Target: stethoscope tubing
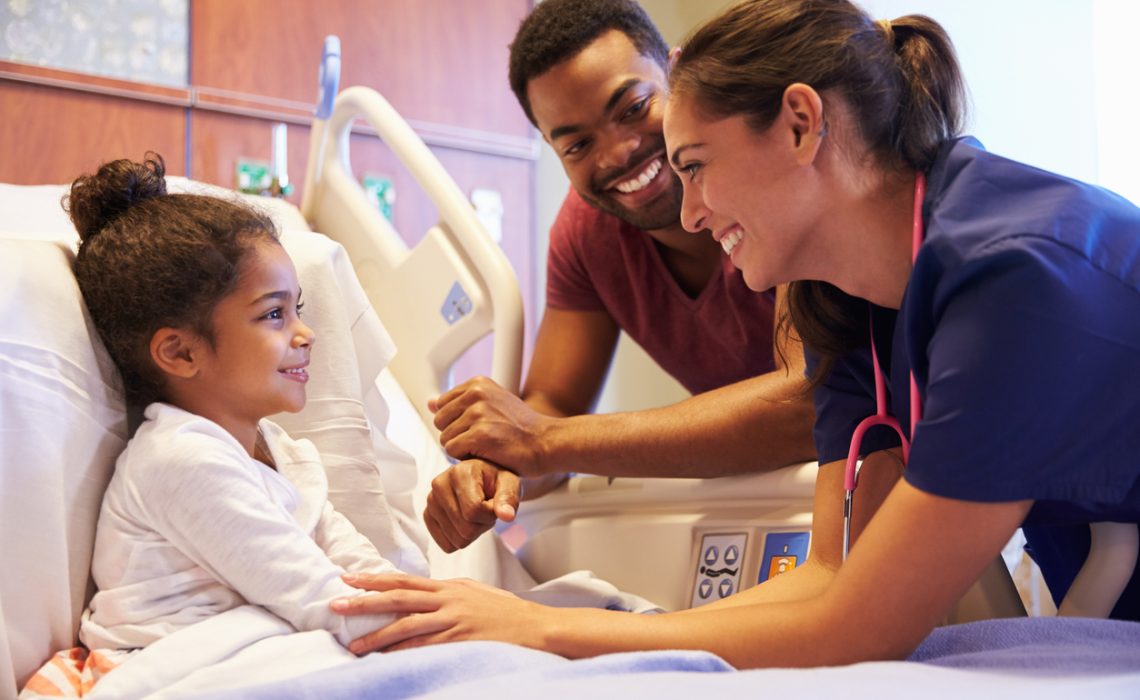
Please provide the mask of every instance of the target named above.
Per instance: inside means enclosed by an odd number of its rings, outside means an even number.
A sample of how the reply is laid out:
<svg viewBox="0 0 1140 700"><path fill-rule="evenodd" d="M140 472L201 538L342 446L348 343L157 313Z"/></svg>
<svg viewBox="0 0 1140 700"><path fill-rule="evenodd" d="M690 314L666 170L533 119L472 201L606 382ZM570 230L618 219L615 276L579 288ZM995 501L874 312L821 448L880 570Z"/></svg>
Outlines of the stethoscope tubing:
<svg viewBox="0 0 1140 700"><path fill-rule="evenodd" d="M854 498L854 493L857 486L859 449L866 431L872 427L882 425L892 428L900 437L904 465L908 464L911 442L903 433L898 420L887 411L885 378L879 364L872 325L870 330L872 358L875 383L876 413L860 421L853 433L845 465L844 484L842 560L846 561L850 548ZM924 238L923 204L926 184L924 172L916 172L912 225L912 267L916 259ZM910 406L910 435L912 440L922 413L921 401L913 370L909 374Z"/></svg>

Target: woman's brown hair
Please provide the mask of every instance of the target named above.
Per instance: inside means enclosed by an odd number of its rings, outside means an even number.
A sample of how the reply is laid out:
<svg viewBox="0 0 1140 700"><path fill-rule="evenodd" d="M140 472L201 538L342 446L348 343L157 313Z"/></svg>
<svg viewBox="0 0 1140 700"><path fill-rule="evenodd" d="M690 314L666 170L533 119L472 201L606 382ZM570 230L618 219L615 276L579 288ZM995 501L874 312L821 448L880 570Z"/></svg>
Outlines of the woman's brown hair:
<svg viewBox="0 0 1140 700"><path fill-rule="evenodd" d="M965 118L965 87L953 46L943 28L929 17L914 15L877 23L847 0L748 0L733 6L698 29L684 44L670 77L672 95L691 98L698 112L711 121L740 115L757 134L767 129L779 113L785 89L795 82L811 85L827 101L833 94L846 102L852 122L846 129L861 138L871 156L885 169L907 167L917 171L929 170L942 144L959 133ZM820 382L839 357L867 342L867 304L823 281L798 281L789 285L787 314L781 316L780 332L789 332L791 325L809 349L821 356L812 384Z"/></svg>

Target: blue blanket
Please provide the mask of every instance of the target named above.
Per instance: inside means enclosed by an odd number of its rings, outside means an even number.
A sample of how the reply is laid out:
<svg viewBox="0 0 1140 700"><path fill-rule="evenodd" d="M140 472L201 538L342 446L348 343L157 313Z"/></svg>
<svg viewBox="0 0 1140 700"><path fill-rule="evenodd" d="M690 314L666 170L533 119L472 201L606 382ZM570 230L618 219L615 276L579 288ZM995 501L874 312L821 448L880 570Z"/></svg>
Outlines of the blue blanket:
<svg viewBox="0 0 1140 700"><path fill-rule="evenodd" d="M456 699L532 697L542 700L565 697L659 698L760 697L834 698L839 697L911 698L1020 697L1036 700L1140 698L1140 623L1079 619L1035 618L987 621L939 628L904 662L863 663L845 667L800 670L786 669L736 671L716 655L701 652L669 651L614 654L573 662L552 654L494 642L468 642L369 656L346 665L271 684L231 691L222 698L400 698L423 697Z"/></svg>

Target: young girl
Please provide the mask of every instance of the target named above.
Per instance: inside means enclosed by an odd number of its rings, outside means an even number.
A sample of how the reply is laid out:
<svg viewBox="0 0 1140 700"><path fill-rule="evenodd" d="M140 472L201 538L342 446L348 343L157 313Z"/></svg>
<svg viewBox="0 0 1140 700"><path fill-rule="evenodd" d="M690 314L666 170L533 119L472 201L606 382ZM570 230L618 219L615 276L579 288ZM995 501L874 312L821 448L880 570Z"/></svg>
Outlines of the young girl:
<svg viewBox="0 0 1140 700"><path fill-rule="evenodd" d="M301 318L301 291L294 268L268 217L234 202L206 196L166 193L162 157L151 154L143 164L119 159L74 182L67 207L82 239L74 270L94 324L122 376L128 403L145 408L145 419L117 463L98 521L92 569L98 590L81 625L80 640L90 649L136 650L193 623L247 603L264 607L300 630L327 630L343 643L393 619L389 614L358 621L330 613L329 600L355 591L340 580L345 571L395 572L395 568L327 502L327 484L318 453L309 441L293 441L265 416L303 408L313 334Z"/></svg>

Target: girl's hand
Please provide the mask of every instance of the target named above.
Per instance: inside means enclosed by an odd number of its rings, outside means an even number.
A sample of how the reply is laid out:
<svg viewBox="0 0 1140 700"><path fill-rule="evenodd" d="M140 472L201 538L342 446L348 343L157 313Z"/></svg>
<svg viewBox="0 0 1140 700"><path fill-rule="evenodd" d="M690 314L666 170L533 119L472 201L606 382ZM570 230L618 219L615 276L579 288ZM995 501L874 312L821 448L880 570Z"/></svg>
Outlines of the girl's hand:
<svg viewBox="0 0 1140 700"><path fill-rule="evenodd" d="M510 593L469 579L435 580L404 574L346 574L343 579L352 586L374 592L353 597L334 600L330 606L333 611L342 615L393 613L401 616L391 624L354 640L347 648L358 656L376 650L388 651L462 640L496 640L542 649L540 631L544 628L538 621L546 609L542 606L522 600Z"/></svg>

